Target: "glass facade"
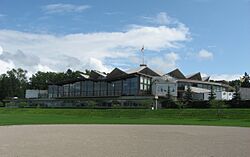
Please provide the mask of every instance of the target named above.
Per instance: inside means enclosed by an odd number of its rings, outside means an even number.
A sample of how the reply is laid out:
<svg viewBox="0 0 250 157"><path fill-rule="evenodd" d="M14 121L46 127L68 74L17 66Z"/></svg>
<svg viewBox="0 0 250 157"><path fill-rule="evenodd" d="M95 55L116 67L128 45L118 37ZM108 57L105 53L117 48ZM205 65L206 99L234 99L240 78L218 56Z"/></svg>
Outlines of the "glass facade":
<svg viewBox="0 0 250 157"><path fill-rule="evenodd" d="M49 92L49 96L50 98L63 97L95 97L116 96L123 96L121 95L127 96L131 96L138 95L139 87L139 77L135 76L135 77L128 78L120 80L112 81L107 81L103 80L97 81L88 80L76 82L75 83L65 84L60 86L54 85L49 85L48 92ZM145 78L142 83L143 87L143 89L145 85L145 90L150 89L149 85L148 85L151 81Z"/></svg>
<svg viewBox="0 0 250 157"><path fill-rule="evenodd" d="M140 76L140 92L142 95L146 94L150 94L151 92L151 78L144 76Z"/></svg>
<svg viewBox="0 0 250 157"><path fill-rule="evenodd" d="M211 88L212 85L213 87L213 89L215 92L220 91L226 91L226 88L218 85L205 84L201 83L196 83L182 82L178 82L178 90L184 90L186 85L187 86L188 86L201 88L210 90Z"/></svg>

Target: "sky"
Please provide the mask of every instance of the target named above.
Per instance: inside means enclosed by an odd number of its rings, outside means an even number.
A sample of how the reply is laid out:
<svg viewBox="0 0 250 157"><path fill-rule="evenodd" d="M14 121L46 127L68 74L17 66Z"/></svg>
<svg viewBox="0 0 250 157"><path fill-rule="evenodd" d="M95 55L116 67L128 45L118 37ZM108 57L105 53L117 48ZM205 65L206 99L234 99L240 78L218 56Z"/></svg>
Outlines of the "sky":
<svg viewBox="0 0 250 157"><path fill-rule="evenodd" d="M145 63L151 68L166 73L178 67L185 75L201 72L203 76L211 76L212 79L219 80L223 79L228 80L239 79L245 72L249 72L250 62L250 0L139 0L104 0L22 0L0 0L0 73L4 73L8 70L20 67L29 71L29 76L38 71L65 71L68 69L84 71L86 69L93 69L101 71L109 72L116 67L126 70L138 67L142 62L142 56L141 48L144 46Z"/></svg>

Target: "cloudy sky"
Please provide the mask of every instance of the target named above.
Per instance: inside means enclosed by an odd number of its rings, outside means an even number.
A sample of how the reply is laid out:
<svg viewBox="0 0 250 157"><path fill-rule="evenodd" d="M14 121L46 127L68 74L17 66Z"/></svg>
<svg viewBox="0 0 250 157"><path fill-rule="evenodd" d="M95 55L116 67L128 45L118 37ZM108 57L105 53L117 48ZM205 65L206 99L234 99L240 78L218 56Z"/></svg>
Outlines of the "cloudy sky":
<svg viewBox="0 0 250 157"><path fill-rule="evenodd" d="M65 71L70 68L74 70L96 69L96 70L109 72L112 68L117 67L125 70L138 67L142 60L142 54L140 50L144 44L145 50L145 61L148 66L166 73L175 68L179 68L186 74L194 73L200 71L205 75L211 75L213 79L224 79L228 80L237 78L246 71L249 72L250 62L250 0L149 0L128 0L124 1L120 0L28 0L23 1L19 0L0 0L0 73L4 73L8 69L21 67L33 73L37 71Z"/></svg>

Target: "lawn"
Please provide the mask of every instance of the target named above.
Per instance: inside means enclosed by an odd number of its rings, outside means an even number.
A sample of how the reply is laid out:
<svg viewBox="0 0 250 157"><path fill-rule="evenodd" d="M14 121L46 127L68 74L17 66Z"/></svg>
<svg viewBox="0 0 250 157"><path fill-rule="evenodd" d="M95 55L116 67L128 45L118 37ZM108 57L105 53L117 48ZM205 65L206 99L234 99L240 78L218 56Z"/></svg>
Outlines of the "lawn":
<svg viewBox="0 0 250 157"><path fill-rule="evenodd" d="M15 109L0 108L0 125L10 125L33 124L163 124L186 125L201 125L224 126L233 126L250 127L250 109L223 109L219 118L216 113L217 113L216 109L181 109L183 110L175 109L165 109L154 111L149 110L145 109L41 109L37 108L29 109L25 108Z"/></svg>

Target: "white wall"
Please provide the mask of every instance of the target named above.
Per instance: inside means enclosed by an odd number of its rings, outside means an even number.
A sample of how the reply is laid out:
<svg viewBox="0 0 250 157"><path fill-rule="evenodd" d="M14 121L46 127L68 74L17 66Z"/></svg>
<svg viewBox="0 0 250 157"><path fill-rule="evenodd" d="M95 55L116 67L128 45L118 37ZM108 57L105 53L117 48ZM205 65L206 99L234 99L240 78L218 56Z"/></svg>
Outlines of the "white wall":
<svg viewBox="0 0 250 157"><path fill-rule="evenodd" d="M215 92L216 96L216 100L232 100L234 93L235 92L229 92L222 91L218 92ZM209 98L209 94L211 93L204 93L204 100L208 100Z"/></svg>
<svg viewBox="0 0 250 157"><path fill-rule="evenodd" d="M239 92L242 100L250 100L250 88L240 88Z"/></svg>
<svg viewBox="0 0 250 157"><path fill-rule="evenodd" d="M157 84L153 84L152 87L152 93L153 95L162 96L166 96L168 92L168 86L170 89L170 94L173 96L177 97L177 84L175 83L155 83Z"/></svg>

